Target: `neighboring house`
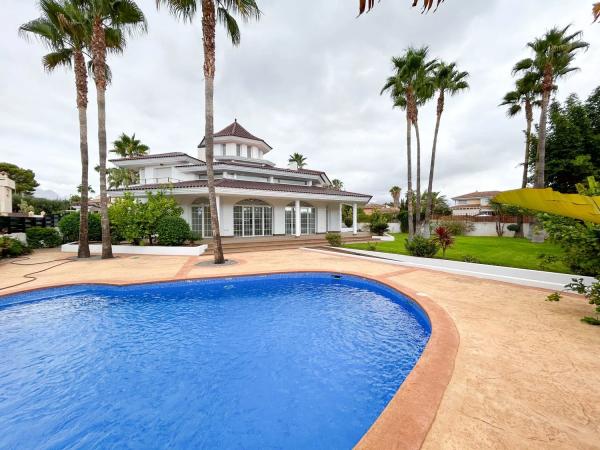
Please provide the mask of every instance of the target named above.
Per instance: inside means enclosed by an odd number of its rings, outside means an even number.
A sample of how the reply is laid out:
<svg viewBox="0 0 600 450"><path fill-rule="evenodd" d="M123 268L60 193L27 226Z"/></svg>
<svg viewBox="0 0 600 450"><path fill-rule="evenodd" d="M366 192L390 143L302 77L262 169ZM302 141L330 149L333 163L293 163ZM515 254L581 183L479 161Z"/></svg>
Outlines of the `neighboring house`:
<svg viewBox="0 0 600 450"><path fill-rule="evenodd" d="M16 186L14 181L4 172L0 172L0 215L7 215L12 213L12 199L13 191L15 191Z"/></svg>
<svg viewBox="0 0 600 450"><path fill-rule="evenodd" d="M96 197L98 198L89 199L88 202L88 212L100 212L101 210L101 204L100 197ZM81 209L81 203L74 203L72 206L72 210L76 211L80 211Z"/></svg>
<svg viewBox="0 0 600 450"><path fill-rule="evenodd" d="M480 192L476 191L471 193L452 198L455 202L454 206L451 207L453 215L470 215L474 216L481 215L493 215L493 210L490 205L490 200L501 192L499 191L486 191Z"/></svg>
<svg viewBox="0 0 600 450"><path fill-rule="evenodd" d="M214 167L217 205L222 237L241 237L287 235L302 235L341 231L341 210L344 203L354 208L354 233L358 231L357 208L364 205L371 199L370 195L335 190L325 172L294 167L280 168L264 158L273 149L264 140L253 135L241 126L237 121L215 134L214 145L215 162ZM207 171L205 160L205 139L198 146L198 158L180 152L166 153L110 160L118 167L133 169L139 172L140 184L111 190L110 195L114 197L122 196L126 192L130 192L143 199L146 191L170 190L184 211L183 216L193 229L203 237L210 237L212 233L208 202Z"/></svg>

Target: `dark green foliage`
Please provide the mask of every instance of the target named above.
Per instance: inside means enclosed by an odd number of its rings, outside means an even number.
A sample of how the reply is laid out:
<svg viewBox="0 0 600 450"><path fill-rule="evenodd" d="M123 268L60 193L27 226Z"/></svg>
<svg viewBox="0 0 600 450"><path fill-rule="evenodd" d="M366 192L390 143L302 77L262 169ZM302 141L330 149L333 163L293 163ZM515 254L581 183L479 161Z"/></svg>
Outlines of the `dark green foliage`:
<svg viewBox="0 0 600 450"><path fill-rule="evenodd" d="M476 257L471 255L465 255L462 260L463 262L479 264L482 262Z"/></svg>
<svg viewBox="0 0 600 450"><path fill-rule="evenodd" d="M53 228L33 227L26 230L26 234L28 246L33 249L42 248L51 248L59 246L62 242L62 238L57 230Z"/></svg>
<svg viewBox="0 0 600 450"><path fill-rule="evenodd" d="M556 102L551 105L549 113L549 124L546 148L546 182L548 186L560 192L567 193L577 193L576 184L582 182L589 176L600 177L600 86L592 94L584 104L576 95L572 93L563 104ZM534 138L530 160L531 173L534 173L536 158L537 142Z"/></svg>
<svg viewBox="0 0 600 450"><path fill-rule="evenodd" d="M6 236L0 236L0 259L12 257L16 257L31 253L31 249L27 245L16 239L11 238Z"/></svg>
<svg viewBox="0 0 600 450"><path fill-rule="evenodd" d="M182 217L166 216L159 219L156 225L156 234L158 235L157 240L159 245L172 246L179 246L185 243L190 238L191 230L187 222Z"/></svg>
<svg viewBox="0 0 600 450"><path fill-rule="evenodd" d="M388 217L378 211L374 211L371 217L370 227L370 231L375 234L381 236L389 229L388 221Z"/></svg>
<svg viewBox="0 0 600 450"><path fill-rule="evenodd" d="M562 296L561 295L559 292L555 292L547 296L546 301L551 302L556 302L560 301Z"/></svg>
<svg viewBox="0 0 600 450"><path fill-rule="evenodd" d="M36 214L40 214L43 210L48 215L60 213L66 211L70 208L71 204L70 200L56 200L27 196L19 194L15 194L13 197L13 211L17 211L22 200L26 201L28 205L32 206Z"/></svg>
<svg viewBox="0 0 600 450"><path fill-rule="evenodd" d="M509 224L507 227L508 230L516 233L517 232L520 230L520 226L517 224Z"/></svg>
<svg viewBox="0 0 600 450"><path fill-rule="evenodd" d="M442 220L437 222L436 224L438 227L442 227L448 230L452 236L462 236L474 230L474 226L473 222L469 222L461 220L450 220Z"/></svg>
<svg viewBox="0 0 600 450"><path fill-rule="evenodd" d="M410 255L420 257L432 258L435 256L439 249L438 245L431 239L427 239L421 236L415 236L412 240L406 239L405 247Z"/></svg>
<svg viewBox="0 0 600 450"><path fill-rule="evenodd" d="M23 169L13 164L5 162L0 162L0 172L6 172L15 183L16 187L15 192L18 194L32 195L39 184L35 179L35 173L28 169Z"/></svg>
<svg viewBox="0 0 600 450"><path fill-rule="evenodd" d="M79 240L80 212L74 212L66 215L60 219L58 226L65 242L74 242ZM100 215L96 213L90 213L88 216L88 233L90 241L101 241L101 230Z"/></svg>
<svg viewBox="0 0 600 450"><path fill-rule="evenodd" d="M331 232L326 234L326 239L331 247L341 247L342 243L342 237L340 233Z"/></svg>

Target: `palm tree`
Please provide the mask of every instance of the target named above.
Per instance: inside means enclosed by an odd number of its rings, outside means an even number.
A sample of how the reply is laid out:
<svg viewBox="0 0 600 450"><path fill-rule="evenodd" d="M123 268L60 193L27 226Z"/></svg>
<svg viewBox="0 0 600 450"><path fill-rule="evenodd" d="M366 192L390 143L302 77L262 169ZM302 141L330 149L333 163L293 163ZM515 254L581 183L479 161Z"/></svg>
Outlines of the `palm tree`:
<svg viewBox="0 0 600 450"><path fill-rule="evenodd" d="M359 0L359 15L373 8L376 0ZM421 2L423 6L423 11L428 11L432 8L435 3L437 8L445 0L422 0ZM419 0L413 0L412 6L414 7L419 5Z"/></svg>
<svg viewBox="0 0 600 450"><path fill-rule="evenodd" d="M305 168L306 164L307 158L305 157L301 154L297 153L293 153L289 158L288 162L291 163L295 163L299 169Z"/></svg>
<svg viewBox="0 0 600 450"><path fill-rule="evenodd" d="M135 137L135 132L133 135L129 136L124 133L122 133L119 138L113 142L113 148L110 152L114 153L123 158L129 158L139 156L146 155L150 149L147 145L141 143L141 141Z"/></svg>
<svg viewBox="0 0 600 450"><path fill-rule="evenodd" d="M524 111L526 121L525 142L525 148L522 180L521 187L526 189L528 182L530 151L532 138L533 112L533 108L541 105L540 97L541 91L541 87L538 76L535 72L528 72L520 79L515 82L515 90L506 94L500 106L508 106L507 113L508 117L514 117ZM523 226L523 214L517 216L517 223L519 230L515 233L514 237L524 237Z"/></svg>
<svg viewBox="0 0 600 450"><path fill-rule="evenodd" d="M555 88L556 81L571 72L578 70L578 68L571 66L578 50L589 48L589 44L581 40L582 32L569 33L570 25L561 29L555 27L547 32L543 37L528 43L528 47L534 52L534 58L525 59L516 64L513 73L530 72L536 73L541 82L542 99L539 126L535 183L535 188L543 188L545 184L545 151L546 145L548 109L552 92Z"/></svg>
<svg viewBox="0 0 600 450"><path fill-rule="evenodd" d="M102 259L113 258L110 231L110 224L108 214L108 204L106 176L107 143L106 132L106 105L105 96L109 72L106 62L107 50L111 49L110 42L116 40L124 41L124 34L130 35L148 30L144 14L133 0L121 0L117 1L103 0L77 0L84 10L92 29L91 41L92 67L97 94L99 155L100 171L100 196L102 240ZM118 52L123 50L123 44L117 48Z"/></svg>
<svg viewBox="0 0 600 450"><path fill-rule="evenodd" d="M394 208L399 208L400 204L401 188L398 186L393 186L389 191L392 196L393 200L393 204Z"/></svg>
<svg viewBox="0 0 600 450"><path fill-rule="evenodd" d="M395 74L388 79L380 94L389 91L395 106L406 110L407 128L407 147L408 197L412 198L414 194L412 188L412 155L411 126L415 127L417 142L417 190L415 195L416 203L416 212L420 211L420 136L418 122L418 107L425 103L433 94L433 85L430 75L437 61L426 61L428 53L428 47L417 49L409 47L403 56L392 58ZM408 206L409 220L409 240L414 237L414 210L410 201ZM420 230L420 213L416 223Z"/></svg>
<svg viewBox="0 0 600 450"><path fill-rule="evenodd" d="M217 21L224 25L229 37L234 45L239 45L241 37L239 28L234 16L238 14L244 21L254 18L258 20L260 16L260 11L255 0L156 0L157 8L162 4L167 6L171 13L182 20L191 22L196 15L197 10L201 7L202 15L203 46L204 54L205 102L205 134L207 179L211 220L214 246L214 258L215 264L225 264L217 212L214 174L214 80L216 67L215 46Z"/></svg>
<svg viewBox="0 0 600 450"><path fill-rule="evenodd" d="M337 179L333 179L332 181L332 185L335 190L342 190L344 186L344 184L341 180Z"/></svg>
<svg viewBox="0 0 600 450"><path fill-rule="evenodd" d="M434 88L438 93L436 120L432 149L430 166L428 187L427 192L433 192L433 185L437 146L439 132L441 119L445 106L445 97L447 93L453 96L469 88L467 80L469 76L468 72L461 72L457 70L456 63L448 63L441 62L435 66L433 74L433 80ZM429 233L429 226L434 207L433 204L433 196L428 196L425 211L424 232Z"/></svg>
<svg viewBox="0 0 600 450"><path fill-rule="evenodd" d="M88 227L88 199L89 193L88 168L89 164L88 153L87 123L88 85L87 81L86 58L90 36L90 29L77 5L69 1L61 3L53 0L41 0L40 5L42 13L40 17L21 26L18 31L25 36L32 35L40 39L51 52L43 57L42 62L45 69L50 72L59 67L73 68L75 74L76 102L78 111L79 129L79 146L81 162L81 184L84 188L80 190L81 198L80 221L78 252L78 258L90 258Z"/></svg>

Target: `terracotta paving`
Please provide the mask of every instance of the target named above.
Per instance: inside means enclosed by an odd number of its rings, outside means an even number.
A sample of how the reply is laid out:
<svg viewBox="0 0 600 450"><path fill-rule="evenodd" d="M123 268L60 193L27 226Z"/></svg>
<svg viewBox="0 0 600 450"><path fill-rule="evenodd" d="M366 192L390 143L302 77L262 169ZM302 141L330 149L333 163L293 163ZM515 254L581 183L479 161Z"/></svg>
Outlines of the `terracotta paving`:
<svg viewBox="0 0 600 450"><path fill-rule="evenodd" d="M75 261L54 267L65 255L52 250L36 252L30 260L17 262L21 264L45 262L35 266L19 266L5 262L0 263L0 288L24 281L23 274L50 268L36 275L36 280L16 288L0 291L0 294L58 284L89 282L122 283L301 270L326 270L359 274L381 279L414 295L426 296L446 311L453 320L460 336L454 371L434 421L423 445L425 449L472 449L487 448L510 449L587 449L600 448L600 364L600 329L580 322L580 317L590 314L593 308L578 296L567 296L559 303L544 302L548 291L433 271L407 268L338 255L296 250L228 255L238 264L222 267L199 267L194 264L210 258L123 256L110 260Z"/></svg>

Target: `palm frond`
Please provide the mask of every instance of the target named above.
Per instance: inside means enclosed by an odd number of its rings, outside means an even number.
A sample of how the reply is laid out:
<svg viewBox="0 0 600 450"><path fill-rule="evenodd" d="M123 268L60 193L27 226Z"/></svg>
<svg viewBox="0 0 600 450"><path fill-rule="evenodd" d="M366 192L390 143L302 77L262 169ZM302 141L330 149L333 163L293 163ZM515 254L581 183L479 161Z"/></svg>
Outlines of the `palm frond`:
<svg viewBox="0 0 600 450"><path fill-rule="evenodd" d="M64 49L49 53L43 56L42 60L42 64L45 70L49 72L53 70L58 67L62 67L71 68L72 64L73 51L70 49Z"/></svg>
<svg viewBox="0 0 600 450"><path fill-rule="evenodd" d="M598 21L600 18L600 1L599 3L595 3L593 6L592 13L594 18L594 22Z"/></svg>
<svg viewBox="0 0 600 450"><path fill-rule="evenodd" d="M170 13L177 18L185 22L191 22L194 18L197 12L197 0L156 0L156 5L159 9L162 5L166 6Z"/></svg>
<svg viewBox="0 0 600 450"><path fill-rule="evenodd" d="M224 24L228 35L234 45L239 45L241 40L240 30L236 20L224 7L218 7L217 12L217 18L220 23Z"/></svg>
<svg viewBox="0 0 600 450"><path fill-rule="evenodd" d="M415 7L421 3L423 6L422 11L425 12L431 10L434 5L436 5L436 10L444 0L413 0L412 6ZM359 0L359 15L369 11L373 8L375 4L375 0Z"/></svg>

